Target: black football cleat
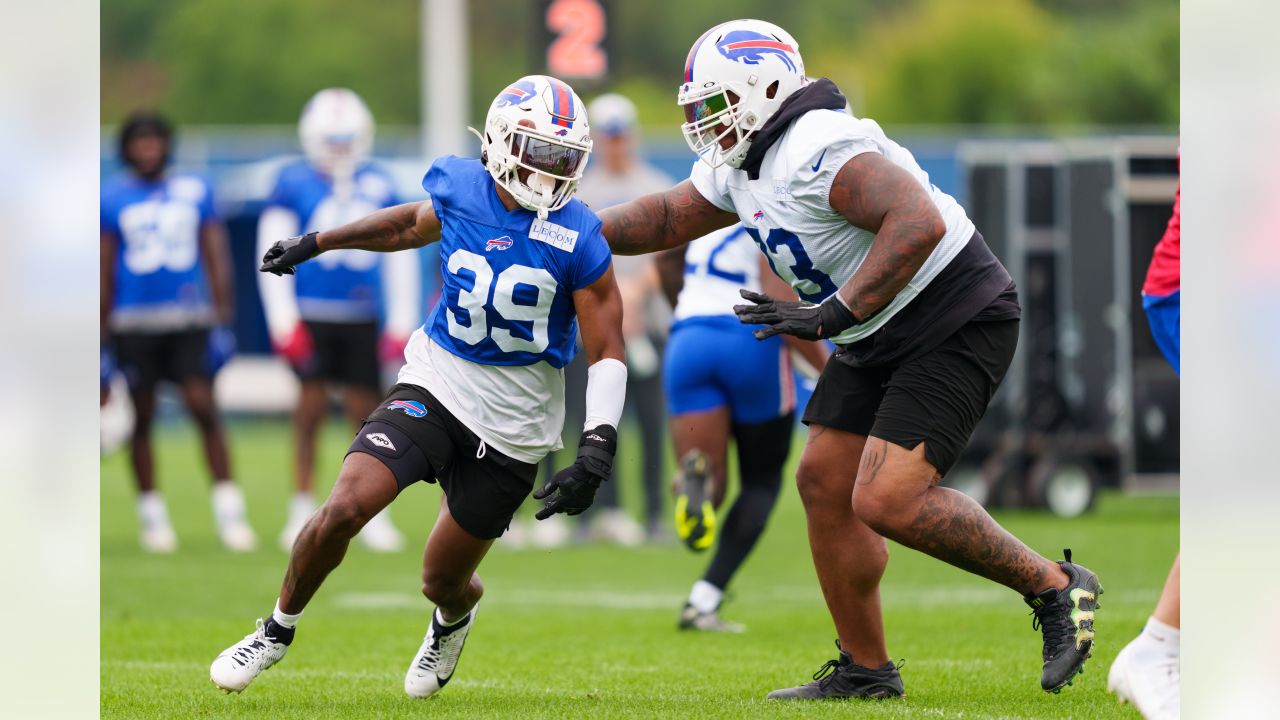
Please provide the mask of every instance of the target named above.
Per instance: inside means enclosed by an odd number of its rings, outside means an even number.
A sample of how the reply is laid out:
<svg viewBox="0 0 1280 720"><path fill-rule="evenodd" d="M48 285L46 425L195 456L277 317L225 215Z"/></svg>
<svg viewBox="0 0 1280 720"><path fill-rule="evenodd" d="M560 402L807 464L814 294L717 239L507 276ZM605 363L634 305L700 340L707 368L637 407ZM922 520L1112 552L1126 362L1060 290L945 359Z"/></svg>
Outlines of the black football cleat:
<svg viewBox="0 0 1280 720"><path fill-rule="evenodd" d="M901 664L888 663L878 668L868 668L853 663L851 657L841 649L837 639L838 658L828 661L813 674L813 681L801 686L777 690L769 693L766 699L777 700L829 700L854 698L865 699L881 699L900 698L905 696L904 686L899 671Z"/></svg>
<svg viewBox="0 0 1280 720"><path fill-rule="evenodd" d="M1024 599L1032 609L1033 627L1043 632L1043 667L1041 686L1047 692L1059 693L1064 687L1072 684L1075 676L1083 672L1083 664L1092 655L1094 636L1094 618L1099 596L1103 593L1098 577L1088 569L1071 562L1071 549L1065 549L1065 560L1058 563L1070 578L1068 586L1062 590L1052 588Z"/></svg>
<svg viewBox="0 0 1280 720"><path fill-rule="evenodd" d="M681 460L681 471L678 482L675 504L675 527L680 538L689 549L695 552L705 551L714 544L716 537L716 521L715 510L710 498L712 477L709 457L700 450L692 449Z"/></svg>

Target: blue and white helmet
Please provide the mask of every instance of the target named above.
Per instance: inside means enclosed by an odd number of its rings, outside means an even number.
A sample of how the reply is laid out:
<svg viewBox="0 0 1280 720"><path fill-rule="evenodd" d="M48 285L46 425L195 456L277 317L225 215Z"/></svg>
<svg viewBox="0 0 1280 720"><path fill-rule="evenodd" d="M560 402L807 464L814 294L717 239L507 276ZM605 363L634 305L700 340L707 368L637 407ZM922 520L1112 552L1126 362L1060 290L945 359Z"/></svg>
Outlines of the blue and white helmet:
<svg viewBox="0 0 1280 720"><path fill-rule="evenodd" d="M723 23L708 30L693 44L687 59L677 101L684 111L686 121L680 128L690 148L712 167L727 165L734 168L740 167L749 149L753 134L769 120L786 98L808 83L796 40L783 29L766 21L743 19Z"/></svg>
<svg viewBox="0 0 1280 720"><path fill-rule="evenodd" d="M569 85L553 77L534 75L521 78L507 86L493 101L487 114L483 136L473 128L468 128L481 139L483 162L496 183L510 193L519 204L545 218L548 212L562 208L573 196L585 170L592 147L587 111L583 103Z"/></svg>
<svg viewBox="0 0 1280 720"><path fill-rule="evenodd" d="M304 105L299 124L299 137L308 160L321 171L335 177L348 177L353 175L358 165L367 159L372 149L374 136L374 119L365 103L355 92L346 88L328 88L318 92Z"/></svg>

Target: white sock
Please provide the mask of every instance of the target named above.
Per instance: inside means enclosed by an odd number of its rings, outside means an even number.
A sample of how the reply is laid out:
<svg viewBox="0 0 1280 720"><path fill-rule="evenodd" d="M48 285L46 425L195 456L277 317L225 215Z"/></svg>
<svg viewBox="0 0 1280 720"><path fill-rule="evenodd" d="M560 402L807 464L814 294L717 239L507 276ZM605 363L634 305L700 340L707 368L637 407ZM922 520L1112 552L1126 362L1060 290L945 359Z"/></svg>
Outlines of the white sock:
<svg viewBox="0 0 1280 720"><path fill-rule="evenodd" d="M723 590L704 580L698 580L693 586L688 601L693 607L701 613L710 613L715 611L721 603L724 594Z"/></svg>
<svg viewBox="0 0 1280 720"><path fill-rule="evenodd" d="M140 520L145 528L163 527L170 524L166 504L163 498L158 492L153 490L140 494L137 500L137 508Z"/></svg>
<svg viewBox="0 0 1280 720"><path fill-rule="evenodd" d="M245 504L242 492L236 484L229 480L223 480L214 483L212 491L212 502L215 519L218 525L222 526L243 521L245 513Z"/></svg>
<svg viewBox="0 0 1280 720"><path fill-rule="evenodd" d="M437 620L442 626L449 627L455 625L465 619L470 613L470 611L462 616L454 618L450 618L446 617L442 609L437 606L436 611Z"/></svg>
<svg viewBox="0 0 1280 720"><path fill-rule="evenodd" d="M1150 617L1140 636L1154 647L1159 647L1161 651L1171 654L1180 654L1180 629L1166 624L1153 617Z"/></svg>
<svg viewBox="0 0 1280 720"><path fill-rule="evenodd" d="M293 629L296 625L302 614L302 612L292 615L284 613L280 607L279 598L272 614L273 620L278 624L286 628Z"/></svg>

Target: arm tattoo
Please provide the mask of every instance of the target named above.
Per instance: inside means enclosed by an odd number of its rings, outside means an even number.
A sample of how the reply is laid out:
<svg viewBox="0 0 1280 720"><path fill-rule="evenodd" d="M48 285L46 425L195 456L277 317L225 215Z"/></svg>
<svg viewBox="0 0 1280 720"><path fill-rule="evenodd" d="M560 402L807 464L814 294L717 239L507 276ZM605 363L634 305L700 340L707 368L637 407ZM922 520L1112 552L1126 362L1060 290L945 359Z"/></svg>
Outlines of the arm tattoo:
<svg viewBox="0 0 1280 720"><path fill-rule="evenodd" d="M598 214L603 224L602 231L615 255L635 255L673 248L720 228L728 226L737 220L737 215L719 209L700 195L687 179L665 192L651 194L626 203L608 208Z"/></svg>
<svg viewBox="0 0 1280 720"><path fill-rule="evenodd" d="M317 241L321 251L349 248L381 252L392 252L405 249L421 247L427 243L427 239L420 236L415 229L417 210L421 203L408 203L379 210L365 217L342 226L319 234Z"/></svg>
<svg viewBox="0 0 1280 720"><path fill-rule="evenodd" d="M907 284L925 262L945 233L946 225L928 193L910 174L883 156L875 153L864 153L853 158L840 170L832 187L829 199L831 207L839 212L853 225L876 233L871 249L859 268L839 291L859 321L865 321L890 302Z"/></svg>

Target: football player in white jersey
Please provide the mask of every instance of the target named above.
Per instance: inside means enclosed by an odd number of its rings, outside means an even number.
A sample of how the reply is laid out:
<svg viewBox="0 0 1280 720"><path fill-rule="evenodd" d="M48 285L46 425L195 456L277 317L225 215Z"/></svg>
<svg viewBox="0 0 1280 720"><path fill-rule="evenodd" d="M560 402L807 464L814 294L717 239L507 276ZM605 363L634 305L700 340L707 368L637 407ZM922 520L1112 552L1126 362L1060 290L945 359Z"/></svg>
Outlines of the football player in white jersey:
<svg viewBox="0 0 1280 720"><path fill-rule="evenodd" d="M574 196L592 147L586 109L571 87L553 77L531 76L514 81L493 100L485 121L481 158L437 158L422 182L431 199L387 208L337 228L277 242L265 254L261 271L293 275L296 266L326 251L348 249L393 252L440 242L443 282L441 296L428 322L411 336L399 381L356 434L330 496L305 525L295 542L274 611L255 631L222 652L211 664L210 679L227 692L238 692L284 656L302 612L328 574L339 565L353 536L403 490L421 480L442 485L444 499L424 552L421 591L435 606L425 638L405 674L404 691L420 699L438 692L453 676L484 590L476 569L532 488L539 461L559 447L564 415L564 367L573 357L580 318L583 347L589 358L585 422L575 463L557 474L533 495L546 502L536 518L584 512L612 468L626 383L622 329L622 304L597 216Z"/></svg>
<svg viewBox="0 0 1280 720"><path fill-rule="evenodd" d="M706 572L693 585L678 622L679 629L713 632L741 632L745 628L718 615L727 588L762 534L777 499L782 473L793 440L795 393L791 356L793 347L813 368L822 369L830 352L824 344L783 335L758 343L733 314L741 287L795 300L794 291L772 272L741 224L717 231L658 257L656 263L664 292L674 308L674 321L665 350L663 380L671 413L670 432L681 469L676 482L676 532L692 551L716 548ZM723 518L715 516L727 496L726 458L730 436L735 440L739 473L739 493Z"/></svg>
<svg viewBox="0 0 1280 720"><path fill-rule="evenodd" d="M1053 563L1005 531L974 500L937 483L953 464L1002 379L1016 347L1020 311L1013 282L956 201L933 186L908 151L888 138L875 122L848 113L845 99L828 79L807 79L796 40L784 30L765 21L737 20L715 26L697 39L689 53L677 100L687 119L681 130L698 157L689 179L668 190L601 212L605 235L615 254L635 254L670 249L738 221L803 300L793 303L744 290L748 304L735 308L742 322L763 325L755 334L762 339L781 333L809 339L830 338L837 344L803 416L810 434L797 474L815 567L839 638L840 654L813 683L770 693L772 699L902 696L903 682L886 651L878 586L888 558L884 537L1009 587L1024 596L1043 635L1042 689L1055 692L1070 683L1092 651L1094 609L1101 587L1095 574L1070 560Z"/></svg>

